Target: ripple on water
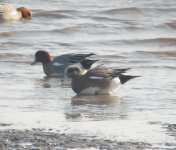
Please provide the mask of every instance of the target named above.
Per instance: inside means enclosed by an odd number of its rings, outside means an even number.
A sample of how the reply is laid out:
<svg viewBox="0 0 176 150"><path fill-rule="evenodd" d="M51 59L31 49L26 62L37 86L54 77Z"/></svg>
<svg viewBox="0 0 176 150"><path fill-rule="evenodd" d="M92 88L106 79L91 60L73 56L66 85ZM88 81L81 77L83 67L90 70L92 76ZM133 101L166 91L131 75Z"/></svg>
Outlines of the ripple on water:
<svg viewBox="0 0 176 150"><path fill-rule="evenodd" d="M69 11L65 10L61 11L63 10L59 10L49 11L44 10L40 11L35 11L35 17L40 18L57 19L55 18L60 19L67 19L74 18L73 14L71 13L77 13L77 11L72 10L67 10Z"/></svg>
<svg viewBox="0 0 176 150"><path fill-rule="evenodd" d="M152 55L160 57L162 56L163 58L163 56L166 57L176 57L176 51L136 51L139 53L146 55Z"/></svg>
<svg viewBox="0 0 176 150"><path fill-rule="evenodd" d="M142 10L138 7L126 7L128 8L123 8L111 9L103 11L103 13L108 14L112 14L125 13L140 13L141 11Z"/></svg>

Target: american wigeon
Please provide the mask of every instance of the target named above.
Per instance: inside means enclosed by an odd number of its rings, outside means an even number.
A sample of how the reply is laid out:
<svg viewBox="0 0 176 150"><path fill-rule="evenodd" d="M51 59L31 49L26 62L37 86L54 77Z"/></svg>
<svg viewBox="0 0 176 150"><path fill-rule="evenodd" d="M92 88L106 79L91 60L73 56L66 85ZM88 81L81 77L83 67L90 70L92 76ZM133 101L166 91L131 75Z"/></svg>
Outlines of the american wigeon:
<svg viewBox="0 0 176 150"><path fill-rule="evenodd" d="M88 71L83 75L81 73L80 67L73 65L66 68L65 72L65 76L71 78L72 78L71 86L72 86L73 91L79 95L89 95L106 94L110 95L111 94L118 88L129 80L135 78L140 76L137 76L125 75L125 72L130 68L122 69L109 69L101 65L98 66Z"/></svg>
<svg viewBox="0 0 176 150"><path fill-rule="evenodd" d="M47 51L37 51L35 54L35 60L30 64L32 65L36 64L38 62L42 63L43 67L43 70L46 75L50 77L62 77L64 76L64 72L67 67L72 64L74 64L78 65L81 69L81 74L83 74L88 70L91 68L91 67L97 60L92 59L89 57L96 54L91 53L85 54L65 54L55 57L52 61L52 59L50 55Z"/></svg>
<svg viewBox="0 0 176 150"><path fill-rule="evenodd" d="M0 3L0 20L15 20L26 19L30 19L32 18L32 14L30 10L28 8L24 7L15 8L13 5L9 4Z"/></svg>

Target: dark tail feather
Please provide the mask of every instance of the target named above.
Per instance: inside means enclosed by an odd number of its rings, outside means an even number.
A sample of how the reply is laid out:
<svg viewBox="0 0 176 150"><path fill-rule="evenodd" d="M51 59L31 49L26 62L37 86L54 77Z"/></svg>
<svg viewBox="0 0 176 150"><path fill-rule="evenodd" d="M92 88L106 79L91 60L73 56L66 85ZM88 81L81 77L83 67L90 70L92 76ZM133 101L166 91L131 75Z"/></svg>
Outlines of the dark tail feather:
<svg viewBox="0 0 176 150"><path fill-rule="evenodd" d="M89 53L87 54L76 54L76 57L79 59L84 59L89 57L93 55L97 55L94 53Z"/></svg>
<svg viewBox="0 0 176 150"><path fill-rule="evenodd" d="M123 84L127 82L129 80L135 78L140 77L142 76L136 76L126 75L122 75L122 73L119 77L121 84Z"/></svg>
<svg viewBox="0 0 176 150"><path fill-rule="evenodd" d="M71 58L70 63L76 63L80 62L85 59L91 57L89 56L96 55L94 53L90 53L88 54L78 54L74 55L72 59Z"/></svg>
<svg viewBox="0 0 176 150"><path fill-rule="evenodd" d="M117 73L124 73L131 69L132 68L124 68L122 69L114 69L114 72Z"/></svg>
<svg viewBox="0 0 176 150"><path fill-rule="evenodd" d="M99 60L88 59L84 59L86 60L81 61L81 63L83 67L84 68L88 70L89 70L94 63L98 61Z"/></svg>
<svg viewBox="0 0 176 150"><path fill-rule="evenodd" d="M94 53L89 53L89 55L88 53L86 57L89 57L93 55L97 55Z"/></svg>

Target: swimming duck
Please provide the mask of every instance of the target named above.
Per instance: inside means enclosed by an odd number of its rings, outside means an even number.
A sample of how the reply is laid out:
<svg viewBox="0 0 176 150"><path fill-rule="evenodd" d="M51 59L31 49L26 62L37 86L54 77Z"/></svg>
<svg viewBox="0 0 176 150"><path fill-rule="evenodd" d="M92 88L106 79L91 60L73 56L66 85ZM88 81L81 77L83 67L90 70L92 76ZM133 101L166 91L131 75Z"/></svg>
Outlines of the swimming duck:
<svg viewBox="0 0 176 150"><path fill-rule="evenodd" d="M94 53L82 54L71 54L73 53L68 54L64 54L56 57L52 60L51 56L50 55L47 51L37 51L35 54L35 60L30 64L32 65L36 64L38 62L42 63L43 67L43 70L46 75L46 76L51 77L62 77L64 76L64 72L66 68L70 65L74 64L78 65L81 69L80 68L81 74L83 74L88 70L89 70L94 63L99 60L97 60L91 59L90 56L95 55Z"/></svg>
<svg viewBox="0 0 176 150"><path fill-rule="evenodd" d="M68 67L67 67L65 71L65 77L63 78L67 78L68 77L72 79L71 85L74 92L79 95L94 95L103 94L110 95L116 90L123 84L127 82L129 80L135 78L140 76L136 76L126 75L124 73L131 68L119 69L110 69L102 65L100 65L92 69L88 70L85 74L81 74L81 69L77 66L73 65Z"/></svg>
<svg viewBox="0 0 176 150"><path fill-rule="evenodd" d="M13 5L9 4L0 3L0 20L15 20L26 19L30 19L32 18L32 14L30 10L28 8L24 7L15 8Z"/></svg>

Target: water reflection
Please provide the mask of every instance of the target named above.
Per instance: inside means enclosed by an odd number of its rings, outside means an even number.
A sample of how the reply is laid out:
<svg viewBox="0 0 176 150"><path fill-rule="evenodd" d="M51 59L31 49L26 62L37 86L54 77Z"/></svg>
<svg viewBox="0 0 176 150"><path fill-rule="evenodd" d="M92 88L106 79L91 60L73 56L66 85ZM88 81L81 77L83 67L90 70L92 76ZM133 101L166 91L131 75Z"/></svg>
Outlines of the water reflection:
<svg viewBox="0 0 176 150"><path fill-rule="evenodd" d="M67 109L65 109L65 119L69 121L78 121L95 120L104 120L112 118L119 118L119 113L121 101L121 98L117 96L101 95L89 95L91 96L85 95L87 96L75 96L71 98L71 100L70 107L67 107Z"/></svg>
<svg viewBox="0 0 176 150"><path fill-rule="evenodd" d="M120 104L120 100L121 100L118 96L104 95L91 95L89 96L85 95L87 96L76 96L72 97L71 102L72 105L74 106L74 105L76 106L89 104L94 105L111 105Z"/></svg>
<svg viewBox="0 0 176 150"><path fill-rule="evenodd" d="M45 77L42 79L37 79L36 82L37 87L41 87L46 88L56 87L60 86L62 82L62 78L53 78Z"/></svg>

